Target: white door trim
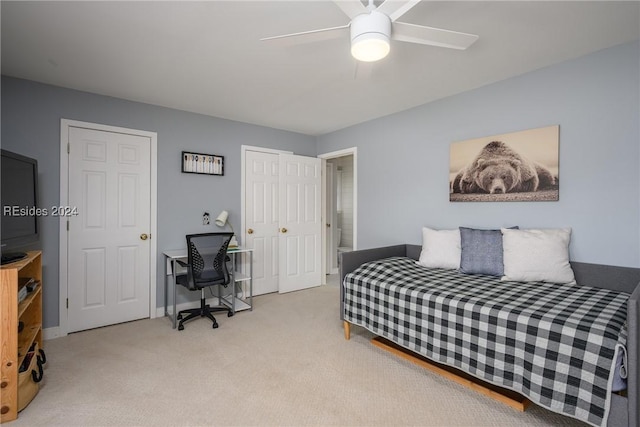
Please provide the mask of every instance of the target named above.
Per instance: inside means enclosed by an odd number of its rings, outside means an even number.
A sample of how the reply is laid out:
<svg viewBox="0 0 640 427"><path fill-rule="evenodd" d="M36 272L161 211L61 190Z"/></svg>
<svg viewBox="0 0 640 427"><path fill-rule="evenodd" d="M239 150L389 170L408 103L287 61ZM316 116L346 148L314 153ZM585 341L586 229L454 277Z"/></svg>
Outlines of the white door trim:
<svg viewBox="0 0 640 427"><path fill-rule="evenodd" d="M323 240L323 250L324 256L323 271L327 274L333 274L337 273L337 269L334 270L332 259L333 244L336 226L336 224L333 220L333 207L332 200L334 199L333 192L333 185L334 165L322 158L322 166L325 174L322 183L322 197L324 209L323 214L324 225L323 229L326 236ZM323 284L326 284L326 277L323 277ZM326 224L330 224L330 227L326 227Z"/></svg>
<svg viewBox="0 0 640 427"><path fill-rule="evenodd" d="M156 300L157 282L156 275L157 245L157 133L145 131L85 122L65 119L61 119L60 152L60 206L68 206L68 172L69 166L67 154L66 156L70 127L76 127L109 132L121 133L140 136L149 138L151 142L150 188L151 192L150 245L150 255L149 276L150 280L149 305L150 318L157 317ZM68 332L67 304L68 286L68 274L67 267L68 259L67 222L61 217L59 223L59 325L58 336L66 336Z"/></svg>
<svg viewBox="0 0 640 427"><path fill-rule="evenodd" d="M357 161L357 147L353 147L318 155L317 157L325 160L342 157L350 155L353 155L353 206L354 210L353 215L353 250L357 250L357 235L358 207L357 203L358 197L357 198L358 184ZM326 211L326 191L324 194L323 192L322 207L323 212ZM326 173L323 179L326 187Z"/></svg>

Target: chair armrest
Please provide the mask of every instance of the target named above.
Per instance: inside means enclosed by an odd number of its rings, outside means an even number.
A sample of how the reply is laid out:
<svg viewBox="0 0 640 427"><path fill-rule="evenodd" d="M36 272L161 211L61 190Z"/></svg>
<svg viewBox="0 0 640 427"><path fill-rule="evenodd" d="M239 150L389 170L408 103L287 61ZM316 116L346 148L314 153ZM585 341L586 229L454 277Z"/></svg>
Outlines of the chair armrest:
<svg viewBox="0 0 640 427"><path fill-rule="evenodd" d="M192 266L186 262L176 259L176 262L182 267L186 269L188 288L191 289L191 287L195 286L195 279L194 281Z"/></svg>

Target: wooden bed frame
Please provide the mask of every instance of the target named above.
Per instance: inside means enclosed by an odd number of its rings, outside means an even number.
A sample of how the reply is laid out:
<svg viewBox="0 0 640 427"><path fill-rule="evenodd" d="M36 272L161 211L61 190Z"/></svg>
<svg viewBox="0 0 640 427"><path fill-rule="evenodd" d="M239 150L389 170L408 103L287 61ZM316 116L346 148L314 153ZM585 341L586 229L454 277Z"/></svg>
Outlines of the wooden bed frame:
<svg viewBox="0 0 640 427"><path fill-rule="evenodd" d="M607 426L618 427L635 427L640 425L640 268L622 267L598 264L581 263L572 261L571 264L578 284L587 286L623 291L631 294L627 309L628 340L627 338L628 374L626 395L613 393L611 399L611 407L607 421ZM513 392L488 384L480 384L472 377L459 370L441 365L385 340L376 337L371 341L377 346L426 368L444 375L449 378L523 411L528 403L526 399ZM422 247L418 245L406 244L340 253L340 283L342 284L345 276L366 262L397 256L403 256L418 260ZM344 324L345 340L350 338L351 324L344 320L344 288L341 284L340 302L341 306L340 314Z"/></svg>

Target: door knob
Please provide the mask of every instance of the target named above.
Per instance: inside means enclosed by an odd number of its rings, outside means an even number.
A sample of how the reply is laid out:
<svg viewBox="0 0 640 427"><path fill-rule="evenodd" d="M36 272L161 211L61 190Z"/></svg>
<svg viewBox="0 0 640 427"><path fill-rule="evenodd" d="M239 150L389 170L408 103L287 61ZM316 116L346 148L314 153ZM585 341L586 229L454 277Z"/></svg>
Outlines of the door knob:
<svg viewBox="0 0 640 427"><path fill-rule="evenodd" d="M331 225L332 224L326 223L326 227L329 228Z"/></svg>
<svg viewBox="0 0 640 427"><path fill-rule="evenodd" d="M284 233L288 232L287 231L287 229L283 227L282 229L281 227L281 232Z"/></svg>
<svg viewBox="0 0 640 427"><path fill-rule="evenodd" d="M250 228L247 230L248 235L249 234L253 234L254 230Z"/></svg>
<svg viewBox="0 0 640 427"><path fill-rule="evenodd" d="M140 239L142 240L146 240L148 239L148 235L143 233L143 234L140 235Z"/></svg>

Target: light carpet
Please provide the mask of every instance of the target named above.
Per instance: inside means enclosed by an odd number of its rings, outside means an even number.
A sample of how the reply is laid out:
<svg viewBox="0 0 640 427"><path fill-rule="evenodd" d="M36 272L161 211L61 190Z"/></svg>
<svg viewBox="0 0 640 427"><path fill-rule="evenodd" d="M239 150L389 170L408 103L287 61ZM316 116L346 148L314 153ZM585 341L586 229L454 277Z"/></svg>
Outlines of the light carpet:
<svg viewBox="0 0 640 427"><path fill-rule="evenodd" d="M220 327L214 330L207 319L196 319L186 324L184 331L173 330L167 318L149 319L82 332L44 342L48 360L40 393L11 426L320 426L532 426L585 425L570 418L558 415L534 405L522 413L374 347L369 342L372 335L360 327L353 327L351 341L345 341L339 314L339 290L334 281L331 285L281 295L271 294L254 298L254 310L241 312L230 318L223 314L216 315Z"/></svg>

